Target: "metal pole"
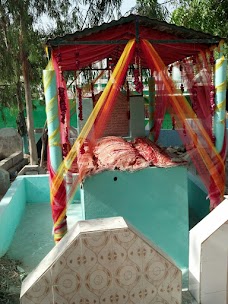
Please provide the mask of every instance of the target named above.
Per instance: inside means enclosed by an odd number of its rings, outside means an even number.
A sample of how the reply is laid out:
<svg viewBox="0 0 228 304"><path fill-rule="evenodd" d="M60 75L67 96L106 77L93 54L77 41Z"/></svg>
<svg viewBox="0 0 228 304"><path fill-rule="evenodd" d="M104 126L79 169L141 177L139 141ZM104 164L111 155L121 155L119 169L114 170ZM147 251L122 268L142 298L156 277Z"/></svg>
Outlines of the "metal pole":
<svg viewBox="0 0 228 304"><path fill-rule="evenodd" d="M149 94L149 139L152 140L154 139L152 132L152 129L154 125L154 119L155 101L155 79L154 77L150 77L148 80Z"/></svg>
<svg viewBox="0 0 228 304"><path fill-rule="evenodd" d="M218 152L221 152L223 145L225 136L226 124L226 77L227 61L224 56L220 53L220 57L217 61L216 59L215 70L215 84L216 94L215 98L216 110L214 116L214 132L216 140L216 147Z"/></svg>
<svg viewBox="0 0 228 304"><path fill-rule="evenodd" d="M44 70L43 72L44 94L45 94L46 108L47 123L48 133L50 161L52 167L55 172L57 171L62 161L62 154L60 134L60 127L58 111L57 89L56 84L56 76L54 70Z"/></svg>
<svg viewBox="0 0 228 304"><path fill-rule="evenodd" d="M60 131L60 126L57 94L56 75L54 69L44 70L43 75L44 90L46 105L47 124L48 132L49 154L50 160L49 158L51 168L50 169L52 173L49 175L51 176L50 181L50 197L52 209L52 213L54 224L54 230L53 228L55 242L57 242L67 233L66 211L65 212L65 216L59 223L58 220L59 214L62 210L66 210L66 196L64 194L66 190L64 181L61 184L61 188L53 195L53 180L55 177L62 162L62 151ZM60 204L62 209L60 211Z"/></svg>

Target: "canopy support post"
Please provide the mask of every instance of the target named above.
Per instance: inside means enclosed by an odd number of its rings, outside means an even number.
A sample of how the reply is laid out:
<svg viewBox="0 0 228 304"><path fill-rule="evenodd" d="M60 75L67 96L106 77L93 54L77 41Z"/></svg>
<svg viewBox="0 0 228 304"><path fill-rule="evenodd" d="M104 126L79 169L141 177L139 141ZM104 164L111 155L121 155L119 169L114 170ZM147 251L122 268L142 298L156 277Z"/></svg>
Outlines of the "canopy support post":
<svg viewBox="0 0 228 304"><path fill-rule="evenodd" d="M220 53L220 57L217 61L216 59L215 70L215 84L216 94L215 99L216 109L214 115L214 132L216 140L216 143L215 143L217 151L220 153L223 147L225 134L226 124L226 75L227 61L222 53Z"/></svg>
<svg viewBox="0 0 228 304"><path fill-rule="evenodd" d="M139 42L139 23L138 16L136 16L135 23L135 34L136 44L140 43Z"/></svg>
<svg viewBox="0 0 228 304"><path fill-rule="evenodd" d="M66 204L66 195L65 182L63 181L60 187L56 193L55 186L52 181L55 180L56 175L62 162L62 149L60 131L60 126L58 104L58 98L56 80L56 75L55 70L51 69L49 70L43 70L43 76L44 90L46 106L47 124L48 132L49 154L50 160L49 158L50 166L49 170L50 172L50 198L52 210L52 214L54 225L54 230L53 228L55 242L59 241L67 231L67 227L66 216L60 221L58 221L59 215L59 206L61 203L63 211L65 210Z"/></svg>
<svg viewBox="0 0 228 304"><path fill-rule="evenodd" d="M43 70L43 76L44 90L46 106L47 124L49 139L49 144L50 162L52 167L54 171L57 171L62 161L62 151L61 147L60 128L59 120L58 105L57 94L56 79L56 75L54 70Z"/></svg>
<svg viewBox="0 0 228 304"><path fill-rule="evenodd" d="M152 131L152 129L154 125L154 119L155 101L155 79L154 77L150 77L148 80L149 92L149 139L153 141L154 137Z"/></svg>

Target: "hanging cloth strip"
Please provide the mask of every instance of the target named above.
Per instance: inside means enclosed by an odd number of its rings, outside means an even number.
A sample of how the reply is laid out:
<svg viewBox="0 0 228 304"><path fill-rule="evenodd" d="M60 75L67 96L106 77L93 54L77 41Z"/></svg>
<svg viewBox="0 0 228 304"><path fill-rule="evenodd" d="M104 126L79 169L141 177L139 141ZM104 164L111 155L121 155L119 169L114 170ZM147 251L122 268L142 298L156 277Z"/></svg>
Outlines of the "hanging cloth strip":
<svg viewBox="0 0 228 304"><path fill-rule="evenodd" d="M52 59L54 70L55 68L57 82L58 98L59 117L60 123L60 132L62 144L63 154L63 156L66 156L68 152L69 148L69 139L70 117L70 107L69 100L67 92L67 87L66 82L64 78L63 72L61 70L61 61L59 64L56 59L53 55Z"/></svg>
<svg viewBox="0 0 228 304"><path fill-rule="evenodd" d="M91 85L95 85L98 80L104 75L105 71L104 69L98 76L89 83L84 85L82 88L83 94L85 94L91 92Z"/></svg>
<svg viewBox="0 0 228 304"><path fill-rule="evenodd" d="M165 87L163 82L159 73L154 73L156 78L156 93L155 100L154 104L153 127L150 131L150 135L153 139L154 142L157 142L159 137L160 132L166 111L168 102L167 101L168 98L166 94L164 94Z"/></svg>

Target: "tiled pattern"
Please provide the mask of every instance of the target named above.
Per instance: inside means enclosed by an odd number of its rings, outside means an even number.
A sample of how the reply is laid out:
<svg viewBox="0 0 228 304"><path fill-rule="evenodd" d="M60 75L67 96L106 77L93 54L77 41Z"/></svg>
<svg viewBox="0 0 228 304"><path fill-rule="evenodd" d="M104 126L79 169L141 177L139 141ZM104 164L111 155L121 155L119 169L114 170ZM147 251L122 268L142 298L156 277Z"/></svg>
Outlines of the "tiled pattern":
<svg viewBox="0 0 228 304"><path fill-rule="evenodd" d="M101 303L138 304L142 303L149 304L159 303L168 304L181 304L181 272L168 258L164 258L162 254L149 243L140 237L133 229L126 226L125 228L109 229L101 231L87 231L76 233L76 237L70 244L64 243L65 249L57 259L53 258L53 262L48 269L43 269L43 273L41 277L37 279L33 285L29 287L29 282L31 282L31 277L24 281L23 286L24 293L21 296L21 304L34 303L57 304L96 304ZM77 226L72 229L78 231Z"/></svg>

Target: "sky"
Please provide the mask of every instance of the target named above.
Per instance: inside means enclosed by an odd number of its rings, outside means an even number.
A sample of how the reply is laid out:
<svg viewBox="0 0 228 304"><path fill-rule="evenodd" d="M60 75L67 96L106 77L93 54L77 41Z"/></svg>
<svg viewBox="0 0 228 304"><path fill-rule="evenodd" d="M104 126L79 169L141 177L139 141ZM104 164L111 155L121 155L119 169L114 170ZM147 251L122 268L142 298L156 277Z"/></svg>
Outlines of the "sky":
<svg viewBox="0 0 228 304"><path fill-rule="evenodd" d="M136 5L136 0L123 0L121 7L121 14L123 15L129 11L130 9ZM48 19L46 15L44 15L41 20L39 26L45 25L49 23L53 25L54 23L49 19Z"/></svg>
<svg viewBox="0 0 228 304"><path fill-rule="evenodd" d="M136 0L123 0L121 7L121 14L124 16L128 11L129 13L130 9L136 5ZM45 15L42 19L42 22L39 24L46 25L48 23L52 23ZM163 3L165 1L163 0L158 0L159 3ZM86 12L86 9L85 10Z"/></svg>
<svg viewBox="0 0 228 304"><path fill-rule="evenodd" d="M126 12L127 12L133 7L136 5L136 0L123 0L123 2L121 6L121 12L123 16Z"/></svg>
<svg viewBox="0 0 228 304"><path fill-rule="evenodd" d="M123 15L130 10L130 9L136 5L136 0L123 0L122 6L121 7L121 11L122 15ZM173 8L170 4L166 4L166 6L167 6L169 10L173 10ZM162 0L158 0L158 3L162 4L167 2L168 1Z"/></svg>

